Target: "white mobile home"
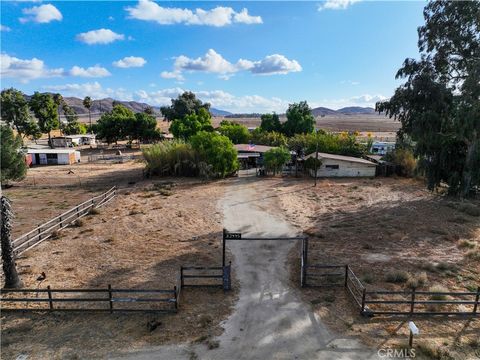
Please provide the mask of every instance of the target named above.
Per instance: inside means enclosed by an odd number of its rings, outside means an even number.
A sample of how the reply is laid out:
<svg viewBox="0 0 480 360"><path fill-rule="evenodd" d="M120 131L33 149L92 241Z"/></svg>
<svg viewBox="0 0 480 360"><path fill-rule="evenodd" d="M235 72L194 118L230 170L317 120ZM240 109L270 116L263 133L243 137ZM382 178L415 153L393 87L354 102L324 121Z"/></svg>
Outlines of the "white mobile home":
<svg viewBox="0 0 480 360"><path fill-rule="evenodd" d="M80 152L72 149L28 149L26 154L30 154L31 158L31 165L70 165L80 161Z"/></svg>
<svg viewBox="0 0 480 360"><path fill-rule="evenodd" d="M321 162L321 166L317 169L317 177L374 177L376 172L376 164L367 160L360 158L324 153L318 153L318 158ZM304 159L315 158L316 154L313 153L306 156ZM313 177L315 175L315 171L311 170L310 172Z"/></svg>
<svg viewBox="0 0 480 360"><path fill-rule="evenodd" d="M381 155L385 155L389 152L393 151L395 148L395 142L374 142L371 147L370 151L372 154Z"/></svg>
<svg viewBox="0 0 480 360"><path fill-rule="evenodd" d="M96 139L94 134L81 134L79 135L69 135L56 137L52 138L52 143L54 147L69 147L87 145L96 145Z"/></svg>

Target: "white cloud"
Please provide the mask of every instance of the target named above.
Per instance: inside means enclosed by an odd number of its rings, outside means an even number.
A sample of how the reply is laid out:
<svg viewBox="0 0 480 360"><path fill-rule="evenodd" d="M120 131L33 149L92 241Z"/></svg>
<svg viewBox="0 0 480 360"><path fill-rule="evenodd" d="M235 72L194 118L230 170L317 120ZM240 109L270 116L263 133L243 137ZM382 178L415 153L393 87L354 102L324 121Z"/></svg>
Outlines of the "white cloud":
<svg viewBox="0 0 480 360"><path fill-rule="evenodd" d="M76 39L90 45L95 44L108 44L113 42L117 40L124 40L125 36L122 34L118 34L109 29L101 29L88 31L88 32L77 34Z"/></svg>
<svg viewBox="0 0 480 360"><path fill-rule="evenodd" d="M142 67L146 64L146 60L145 59L141 57L130 56L128 57L124 57L124 58L117 61L114 61L113 64L115 67L124 68L138 67Z"/></svg>
<svg viewBox="0 0 480 360"><path fill-rule="evenodd" d="M75 83L71 83L62 85L44 86L43 88L48 91L54 91L59 92L66 96L72 96L82 98L86 96L90 96L94 99L100 99L104 98L109 97L119 100L130 101L134 100L132 93L128 92L126 89L120 88L115 89L109 88L104 89L99 82L93 82L91 83L85 83L81 84Z"/></svg>
<svg viewBox="0 0 480 360"><path fill-rule="evenodd" d="M56 7L51 4L43 4L45 5L35 6L31 8L26 8L22 10L22 13L27 16L19 18L20 22L25 23L31 21L38 23L48 23L52 21L62 21L63 17L60 11Z"/></svg>
<svg viewBox="0 0 480 360"><path fill-rule="evenodd" d="M10 56L8 54L2 53L0 56L1 76L7 78L18 78L22 83L26 83L31 80L40 78L57 77L61 76L65 73L62 68L52 69L47 68L42 60L35 58L25 60Z"/></svg>
<svg viewBox="0 0 480 360"><path fill-rule="evenodd" d="M129 14L129 18L147 21L154 21L163 25L179 24L194 25L203 25L219 27L229 25L233 23L254 24L261 24L263 19L259 16L252 16L248 14L248 10L244 8L241 12L237 13L230 7L223 7L219 6L210 10L206 10L198 8L193 11L189 9L162 7L153 1L147 0L139 0L138 4L133 7L127 7L126 10Z"/></svg>
<svg viewBox="0 0 480 360"><path fill-rule="evenodd" d="M374 107L375 107L376 102L386 100L389 98L380 94L374 95L366 94L362 94L364 95L353 96L349 98L333 99L324 99L319 102L312 102L311 106L314 107L322 106L334 109L337 109L349 106Z"/></svg>
<svg viewBox="0 0 480 360"><path fill-rule="evenodd" d="M297 72L302 70L301 65L295 60L290 60L283 55L277 54L270 55L259 61L253 61L244 59L240 59L235 63L231 63L213 49L209 49L205 55L194 59L186 56L182 55L175 58L174 67L173 71L169 72L164 71L161 75L163 78L183 80L182 72L192 72L196 71L219 74L221 79L227 79L235 73L241 71L249 71L254 74L266 75L281 74L286 74L290 72Z"/></svg>
<svg viewBox="0 0 480 360"><path fill-rule="evenodd" d="M184 81L185 79L179 71L174 71L170 72L166 71L163 71L160 75L162 78L167 79L174 79L178 81Z"/></svg>
<svg viewBox="0 0 480 360"><path fill-rule="evenodd" d="M355 3L362 1L360 0L327 0L318 6L318 11L321 11L325 9L334 10L344 10Z"/></svg>
<svg viewBox="0 0 480 360"><path fill-rule="evenodd" d="M343 80L339 83L342 84L346 84L350 85L355 86L360 84L361 83L357 81L347 80Z"/></svg>
<svg viewBox="0 0 480 360"><path fill-rule="evenodd" d="M85 77L103 77L110 76L111 74L107 69L98 65L95 65L95 66L84 68L77 66L73 66L69 72L68 75L72 76Z"/></svg>
<svg viewBox="0 0 480 360"><path fill-rule="evenodd" d="M11 30L11 28L7 26L3 25L0 24L0 31L5 32L10 32Z"/></svg>
<svg viewBox="0 0 480 360"><path fill-rule="evenodd" d="M371 105L376 103L376 102L385 100L388 98L385 96L379 94L377 95L364 94L366 95L355 96L350 98L350 100L354 102L356 104L367 104Z"/></svg>

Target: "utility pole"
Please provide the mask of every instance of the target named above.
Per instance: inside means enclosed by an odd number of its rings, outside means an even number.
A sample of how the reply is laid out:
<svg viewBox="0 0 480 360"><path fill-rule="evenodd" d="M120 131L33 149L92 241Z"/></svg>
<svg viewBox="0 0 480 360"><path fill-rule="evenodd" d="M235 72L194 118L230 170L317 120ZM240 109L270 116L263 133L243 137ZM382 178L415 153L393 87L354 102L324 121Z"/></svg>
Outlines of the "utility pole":
<svg viewBox="0 0 480 360"><path fill-rule="evenodd" d="M314 187L316 187L317 183L317 179L318 163L318 128L315 133L316 144L316 148L315 165L314 183Z"/></svg>

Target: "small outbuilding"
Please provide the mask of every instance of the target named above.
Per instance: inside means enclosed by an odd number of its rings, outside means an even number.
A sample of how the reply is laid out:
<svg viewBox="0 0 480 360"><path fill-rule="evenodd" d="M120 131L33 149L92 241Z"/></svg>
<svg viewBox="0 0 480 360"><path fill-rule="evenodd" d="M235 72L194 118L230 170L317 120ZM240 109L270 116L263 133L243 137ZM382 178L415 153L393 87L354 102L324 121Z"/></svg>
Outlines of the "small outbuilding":
<svg viewBox="0 0 480 360"><path fill-rule="evenodd" d="M269 150L275 148L270 146L250 144L237 144L233 146L237 149L237 157L242 169L247 169L255 167L259 167L263 166L263 154Z"/></svg>
<svg viewBox="0 0 480 360"><path fill-rule="evenodd" d="M317 177L374 177L376 173L376 164L370 161L360 158L318 152L318 158L321 162L321 166L317 170ZM316 157L316 153L313 153L305 156L304 160ZM313 177L315 174L315 170L311 170L310 173Z"/></svg>
<svg viewBox="0 0 480 360"><path fill-rule="evenodd" d="M51 138L53 147L69 147L87 145L96 145L96 138L94 134L79 134L77 135L70 135L55 137Z"/></svg>
<svg viewBox="0 0 480 360"><path fill-rule="evenodd" d="M80 161L81 157L80 152L72 149L27 149L27 157L30 156L31 158L31 165L70 165Z"/></svg>

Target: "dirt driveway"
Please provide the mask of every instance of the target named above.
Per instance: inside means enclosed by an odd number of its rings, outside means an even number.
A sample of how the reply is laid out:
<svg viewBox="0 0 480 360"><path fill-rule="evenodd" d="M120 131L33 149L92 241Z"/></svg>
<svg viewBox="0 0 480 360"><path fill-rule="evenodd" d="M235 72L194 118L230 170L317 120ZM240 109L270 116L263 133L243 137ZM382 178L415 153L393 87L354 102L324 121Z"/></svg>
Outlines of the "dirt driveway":
<svg viewBox="0 0 480 360"><path fill-rule="evenodd" d="M121 355L120 358L145 359L312 359L366 359L375 358L376 351L362 346L356 339L339 336L329 331L322 323L309 304L302 301L297 290L290 285L286 262L288 253L294 244L293 241L229 241L228 246L234 256L233 270L241 285L239 299L232 315L223 323L224 332L209 349L205 345L193 344L156 347ZM295 236L299 231L282 218L270 180L251 177L241 177L233 181L224 198L218 203L219 209L223 209L225 228L231 231L240 231L245 235L274 236Z"/></svg>

